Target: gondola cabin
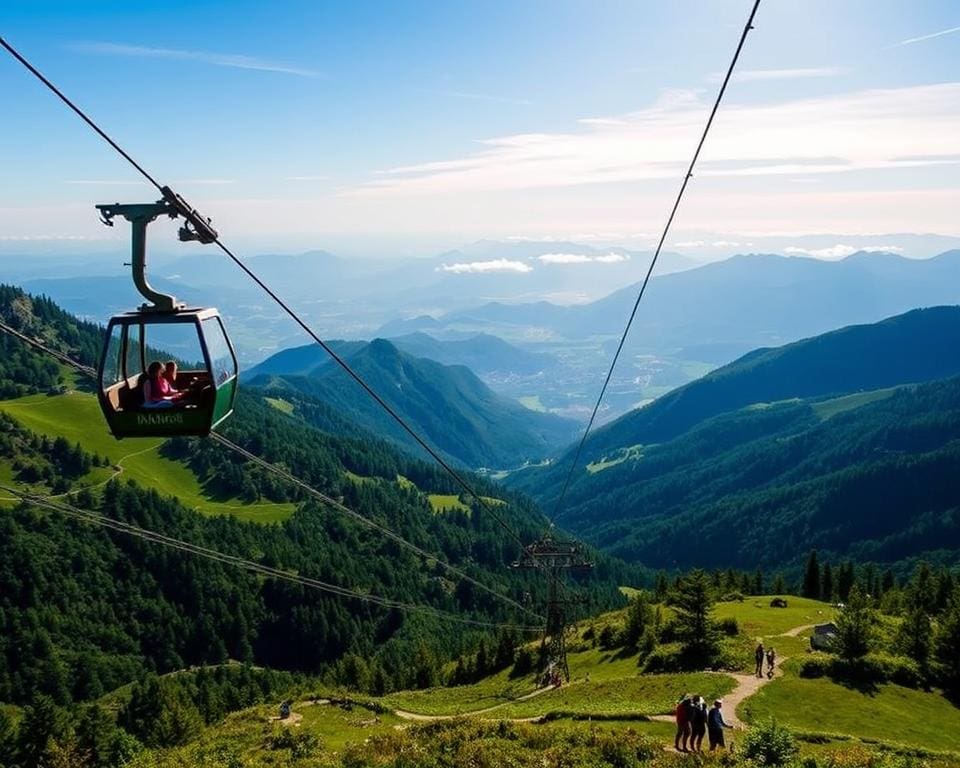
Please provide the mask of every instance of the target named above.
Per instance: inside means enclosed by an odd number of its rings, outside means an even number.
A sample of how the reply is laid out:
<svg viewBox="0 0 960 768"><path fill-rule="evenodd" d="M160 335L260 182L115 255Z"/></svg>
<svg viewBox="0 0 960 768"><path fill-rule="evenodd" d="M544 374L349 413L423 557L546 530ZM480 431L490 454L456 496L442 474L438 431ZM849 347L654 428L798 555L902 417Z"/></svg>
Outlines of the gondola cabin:
<svg viewBox="0 0 960 768"><path fill-rule="evenodd" d="M205 436L232 413L237 388L238 368L235 354L216 308L179 310L169 312L147 311L133 312L113 317L109 323L100 367L99 400L110 430L116 438L138 437Z"/></svg>
<svg viewBox="0 0 960 768"><path fill-rule="evenodd" d="M169 188L163 187L164 198L153 203L96 205L105 224L111 227L117 215L132 223L132 278L137 289L147 302L137 311L113 317L108 326L99 369L99 401L109 428L115 437L149 437L204 436L231 415L237 390L238 368L236 356L216 308L191 309L151 287L146 278L146 233L148 224L160 216L186 219L178 234L181 241L216 242L217 234L210 224Z"/></svg>

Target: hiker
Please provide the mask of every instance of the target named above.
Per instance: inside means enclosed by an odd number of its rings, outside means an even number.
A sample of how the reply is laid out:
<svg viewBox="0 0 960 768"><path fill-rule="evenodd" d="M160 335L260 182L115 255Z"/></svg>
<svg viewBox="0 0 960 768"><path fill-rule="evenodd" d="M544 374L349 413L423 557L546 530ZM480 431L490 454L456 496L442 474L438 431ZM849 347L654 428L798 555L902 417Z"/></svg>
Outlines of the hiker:
<svg viewBox="0 0 960 768"><path fill-rule="evenodd" d="M767 666L767 677L772 678L774 674L775 662L776 656L775 651L772 647L768 649L766 654Z"/></svg>
<svg viewBox="0 0 960 768"><path fill-rule="evenodd" d="M684 752L688 751L688 742L691 732L691 726L690 717L692 710L692 706L689 694L683 694L676 706L675 711L675 717L677 728L677 732L675 738L675 750Z"/></svg>
<svg viewBox="0 0 960 768"><path fill-rule="evenodd" d="M758 678L762 677L763 673L763 666L765 654L762 642L758 644L755 653L755 657L756 669L755 673Z"/></svg>
<svg viewBox="0 0 960 768"><path fill-rule="evenodd" d="M714 750L718 747L725 748L724 734L722 729L734 727L724 721L721 709L722 707L722 700L714 700L713 707L708 714L707 721L710 747L710 751Z"/></svg>
<svg viewBox="0 0 960 768"><path fill-rule="evenodd" d="M690 750L696 752L702 752L702 742L706 732L707 714L707 704L703 697L698 695L694 698L691 721L691 725Z"/></svg>

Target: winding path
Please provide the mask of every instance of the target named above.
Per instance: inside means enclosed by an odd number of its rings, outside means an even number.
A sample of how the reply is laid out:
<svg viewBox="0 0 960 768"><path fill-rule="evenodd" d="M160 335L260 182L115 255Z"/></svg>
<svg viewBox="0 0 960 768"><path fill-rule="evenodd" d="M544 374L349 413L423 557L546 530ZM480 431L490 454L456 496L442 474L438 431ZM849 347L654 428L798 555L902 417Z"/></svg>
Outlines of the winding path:
<svg viewBox="0 0 960 768"><path fill-rule="evenodd" d="M556 689L552 686L546 686L512 700L506 701L478 710L473 710L457 714L445 715L431 715L416 713L399 709L393 710L393 714L402 719L407 720L425 722L441 721L487 714L515 703L531 699ZM543 715L531 717L510 719L510 722L535 722L541 720Z"/></svg>

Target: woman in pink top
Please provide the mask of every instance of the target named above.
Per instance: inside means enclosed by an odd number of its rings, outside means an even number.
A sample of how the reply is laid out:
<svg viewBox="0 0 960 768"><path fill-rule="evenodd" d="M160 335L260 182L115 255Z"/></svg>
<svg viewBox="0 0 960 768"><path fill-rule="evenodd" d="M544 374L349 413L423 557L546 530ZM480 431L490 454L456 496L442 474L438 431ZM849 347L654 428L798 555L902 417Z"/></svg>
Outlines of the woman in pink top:
<svg viewBox="0 0 960 768"><path fill-rule="evenodd" d="M147 372L147 378L143 385L144 407L154 409L172 407L181 394L173 389L170 383L163 375L164 371L163 365L159 362L152 362L149 366Z"/></svg>

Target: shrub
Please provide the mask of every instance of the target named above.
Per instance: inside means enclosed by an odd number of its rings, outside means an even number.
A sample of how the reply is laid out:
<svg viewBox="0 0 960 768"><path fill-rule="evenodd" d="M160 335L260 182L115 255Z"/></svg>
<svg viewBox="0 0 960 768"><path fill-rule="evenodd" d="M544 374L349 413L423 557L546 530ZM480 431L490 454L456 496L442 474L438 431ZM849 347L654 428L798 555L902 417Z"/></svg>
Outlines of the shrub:
<svg viewBox="0 0 960 768"><path fill-rule="evenodd" d="M680 645L676 643L658 645L647 657L643 667L643 671L648 672L669 672L679 670L683 668L683 658Z"/></svg>
<svg viewBox="0 0 960 768"><path fill-rule="evenodd" d="M729 617L720 620L717 622L717 626L721 633L729 637L733 637L739 634L739 625L735 617Z"/></svg>
<svg viewBox="0 0 960 768"><path fill-rule="evenodd" d="M916 662L906 657L880 653L871 653L861 658L855 659L832 658L829 662L825 671L831 678L842 681L873 685L890 682L906 687L915 688L922 686L923 677ZM801 676L813 676L804 674L805 662L801 667Z"/></svg>
<svg viewBox="0 0 960 768"><path fill-rule="evenodd" d="M611 625L607 624L602 629L598 637L598 642L600 647L605 650L610 650L616 647L619 643L619 637L620 633Z"/></svg>
<svg viewBox="0 0 960 768"><path fill-rule="evenodd" d="M727 593L719 598L719 602L738 602L742 603L744 600L744 595L738 591Z"/></svg>
<svg viewBox="0 0 960 768"><path fill-rule="evenodd" d="M749 759L760 765L780 766L789 763L797 754L799 750L795 737L787 728L778 725L775 720L767 720L754 727L748 732L743 741L743 753Z"/></svg>
<svg viewBox="0 0 960 768"><path fill-rule="evenodd" d="M832 659L828 657L819 655L815 655L802 661L799 668L799 677L808 679L819 678L829 675L831 672Z"/></svg>

